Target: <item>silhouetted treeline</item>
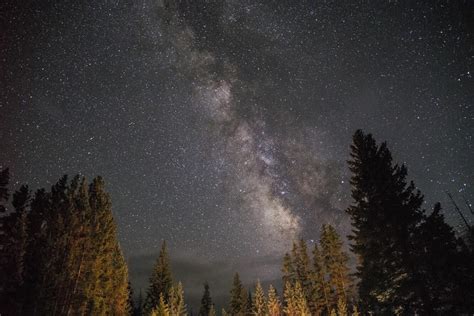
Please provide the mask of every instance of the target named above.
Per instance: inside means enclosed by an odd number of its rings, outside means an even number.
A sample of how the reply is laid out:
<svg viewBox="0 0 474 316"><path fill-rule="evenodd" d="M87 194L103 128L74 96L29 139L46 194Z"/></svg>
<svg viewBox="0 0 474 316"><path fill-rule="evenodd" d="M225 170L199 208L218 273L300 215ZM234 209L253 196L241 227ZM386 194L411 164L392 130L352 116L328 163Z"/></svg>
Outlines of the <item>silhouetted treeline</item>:
<svg viewBox="0 0 474 316"><path fill-rule="evenodd" d="M354 134L349 163L353 201L347 210L352 222L353 230L349 237L351 249L357 263L355 274L351 272L348 253L344 249L342 240L332 225L323 225L318 241L310 249L304 240L295 241L292 248L283 258L282 270L283 292L279 295L272 285L265 291L258 279L253 289L247 289L243 284L238 273L234 274L229 304L219 314L236 316L367 315L465 315L474 313L474 271L473 231L470 226L464 239L457 237L452 227L445 222L440 204L435 204L432 210L423 210L424 198L412 182L407 181L407 168L394 162L385 142L378 145L370 134L358 131ZM135 302L128 278L128 271L117 240L110 199L105 190L105 183L99 176L90 183L78 176L69 181L65 175L48 191L40 188L32 197L27 186L22 186L10 196L8 188L8 169L0 171L0 314L5 315L145 315L176 316L187 315L183 285L173 279L168 251L164 241L152 271L145 297L140 293ZM219 313L213 303L209 284L205 282L198 316L213 316Z"/></svg>
<svg viewBox="0 0 474 316"><path fill-rule="evenodd" d="M385 142L378 146L370 134L366 135L360 130L354 134L349 166L352 173L351 183L353 203L348 209L353 225L353 232L351 236L352 248L359 260L356 275L359 280L358 291L361 309L366 312L371 311L378 315L409 314L434 315L438 314L449 315L469 314L474 312L474 292L473 251L466 246L462 239L456 237L454 231L444 220L440 204L436 204L431 212L423 210L424 199L413 183L406 180L407 170L404 165L395 164Z"/></svg>

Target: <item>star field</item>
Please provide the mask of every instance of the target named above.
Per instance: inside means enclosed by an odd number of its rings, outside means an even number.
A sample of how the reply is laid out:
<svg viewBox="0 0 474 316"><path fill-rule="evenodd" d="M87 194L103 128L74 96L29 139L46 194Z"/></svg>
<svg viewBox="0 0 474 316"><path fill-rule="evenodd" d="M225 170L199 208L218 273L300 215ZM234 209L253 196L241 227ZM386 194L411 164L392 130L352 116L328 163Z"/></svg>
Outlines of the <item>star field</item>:
<svg viewBox="0 0 474 316"><path fill-rule="evenodd" d="M468 1L411 2L383 1L374 4L363 1L302 1L295 3L268 0L256 1L113 1L83 4L73 1L20 4L10 0L1 5L0 84L0 165L10 167L14 186L28 182L33 189L51 185L63 174L101 175L105 178L112 200L121 240L135 288L143 288L162 239L169 242L176 276L183 280L192 305L196 302L207 277L218 301L226 295L233 271L240 271L246 283L258 277L267 282L279 278L280 257L294 238L302 237L310 241L318 237L318 226L329 221L344 233L350 230L343 210L350 202L349 176L346 164L352 134L358 127L374 134L379 141L387 140L396 160L407 164L410 177L426 196L428 210L435 201L442 201L449 221L458 220L443 192L448 191L458 197L474 198L473 134L474 130L473 91L473 5Z"/></svg>

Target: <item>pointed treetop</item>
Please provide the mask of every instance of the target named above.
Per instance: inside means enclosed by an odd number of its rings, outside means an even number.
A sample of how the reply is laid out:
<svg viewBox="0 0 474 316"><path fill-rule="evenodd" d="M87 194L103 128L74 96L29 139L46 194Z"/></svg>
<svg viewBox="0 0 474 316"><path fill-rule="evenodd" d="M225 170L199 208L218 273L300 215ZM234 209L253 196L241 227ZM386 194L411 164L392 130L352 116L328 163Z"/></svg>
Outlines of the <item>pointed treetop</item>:
<svg viewBox="0 0 474 316"><path fill-rule="evenodd" d="M173 284L172 271L171 273L170 261L166 246L166 242L163 241L159 255L157 259L153 268L152 274L149 280L150 284L147 291L147 295L145 305L147 311L149 311L155 306L159 303L159 298L161 294L167 304L169 301L169 297L171 288Z"/></svg>
<svg viewBox="0 0 474 316"><path fill-rule="evenodd" d="M212 299L210 293L210 289L207 280L204 284L204 290L203 295L201 299L201 304L199 312L199 316L206 316L210 314L211 307L213 306Z"/></svg>
<svg viewBox="0 0 474 316"><path fill-rule="evenodd" d="M275 289L272 285L269 286L268 295L268 302L267 304L268 308L267 308L269 316L280 316L281 312L281 305L277 293Z"/></svg>
<svg viewBox="0 0 474 316"><path fill-rule="evenodd" d="M246 298L245 293L245 289L244 289L238 273L235 273L233 280L233 286L230 293L231 295L230 307L230 311L229 311L231 315L234 315L245 312Z"/></svg>
<svg viewBox="0 0 474 316"><path fill-rule="evenodd" d="M257 280L253 302L253 315L260 316L265 316L268 314L267 310L267 304L265 294L260 282L260 280Z"/></svg>

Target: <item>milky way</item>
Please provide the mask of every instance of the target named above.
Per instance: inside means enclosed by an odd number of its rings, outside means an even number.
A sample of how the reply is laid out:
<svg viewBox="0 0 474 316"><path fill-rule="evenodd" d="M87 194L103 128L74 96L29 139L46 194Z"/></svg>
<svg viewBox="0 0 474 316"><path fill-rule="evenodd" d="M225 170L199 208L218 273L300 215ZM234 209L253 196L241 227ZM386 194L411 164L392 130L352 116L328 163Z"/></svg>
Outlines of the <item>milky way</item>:
<svg viewBox="0 0 474 316"><path fill-rule="evenodd" d="M209 281L217 303L224 303L234 271L239 271L247 285L257 278L278 284L281 257L295 237L315 241L322 223L332 223L343 235L350 230L344 210L350 202L349 176L346 164L352 134L358 127L373 133L378 140L387 140L396 160L407 164L410 176L426 196L428 209L437 199L443 202L448 220L456 224L457 219L443 193L449 190L458 198L473 198L472 136L474 127L472 76L472 4L468 1L402 4L392 0L369 3L365 1L242 1L117 1L87 3L47 1L28 4L10 0L1 5L0 81L0 166L10 166L14 186L27 182L34 188L49 186L63 174L103 175L110 191L122 246L129 263L131 279L137 289L144 286L161 241L168 240L176 278L183 280L191 307L197 304L204 279Z"/></svg>
<svg viewBox="0 0 474 316"><path fill-rule="evenodd" d="M227 189L241 198L239 218L245 222L257 224L247 227L245 233L251 232L254 239L253 245L258 251L263 253L276 251L280 254L290 247L292 241L296 239L301 229L300 218L296 215L273 190L281 180L277 173L272 170L272 165L276 164L274 156L275 147L273 139L265 134L265 129L259 128L259 122L251 122L238 116L233 94L233 86L238 79L234 71L225 71L214 79L211 73L217 60L209 53L192 47L192 43L195 39L192 32L184 23L177 18L169 23L173 25L171 34L176 34L177 38L174 43L177 50L179 70L194 77L192 105L208 119L215 128L219 138L224 140L221 145L214 147L213 159L223 159L225 163L231 165L233 170L232 180L227 181ZM224 69L234 69L233 65L225 65Z"/></svg>

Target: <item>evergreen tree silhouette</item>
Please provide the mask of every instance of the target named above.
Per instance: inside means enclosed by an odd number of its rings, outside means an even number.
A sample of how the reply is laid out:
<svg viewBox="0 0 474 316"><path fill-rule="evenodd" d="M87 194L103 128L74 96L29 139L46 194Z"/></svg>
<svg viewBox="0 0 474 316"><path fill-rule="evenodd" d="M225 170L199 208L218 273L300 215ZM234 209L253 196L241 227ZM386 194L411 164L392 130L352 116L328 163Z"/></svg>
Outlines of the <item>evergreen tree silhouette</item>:
<svg viewBox="0 0 474 316"><path fill-rule="evenodd" d="M359 288L359 294L363 307L378 314L413 313L413 301L411 292L412 288L415 265L411 251L413 247L413 235L423 216L421 208L423 197L419 191L415 191L413 182L407 184L406 178L407 170L405 166L393 165L391 153L384 142L378 147L371 134L366 135L359 130L354 134L351 149L351 159L348 164L352 174L351 178L353 203L347 211L351 217L353 228L353 232L351 236L353 251L358 255L360 260L357 269L357 275L360 279Z"/></svg>
<svg viewBox="0 0 474 316"><path fill-rule="evenodd" d="M359 258L357 274L360 280L358 288L363 312L373 311L377 314L457 314L473 312L473 279L471 256L462 240L456 237L451 227L444 221L439 204L435 205L434 211L428 217L421 207L425 199L412 183L406 181L407 171L406 166L393 164L391 154L385 142L378 146L372 136L359 130L354 135L349 166L353 175L351 179L353 203L347 210L353 223L352 248Z"/></svg>
<svg viewBox="0 0 474 316"><path fill-rule="evenodd" d="M208 282L206 281L204 284L204 290L203 295L201 299L201 303L199 312L199 316L208 316L213 305Z"/></svg>

